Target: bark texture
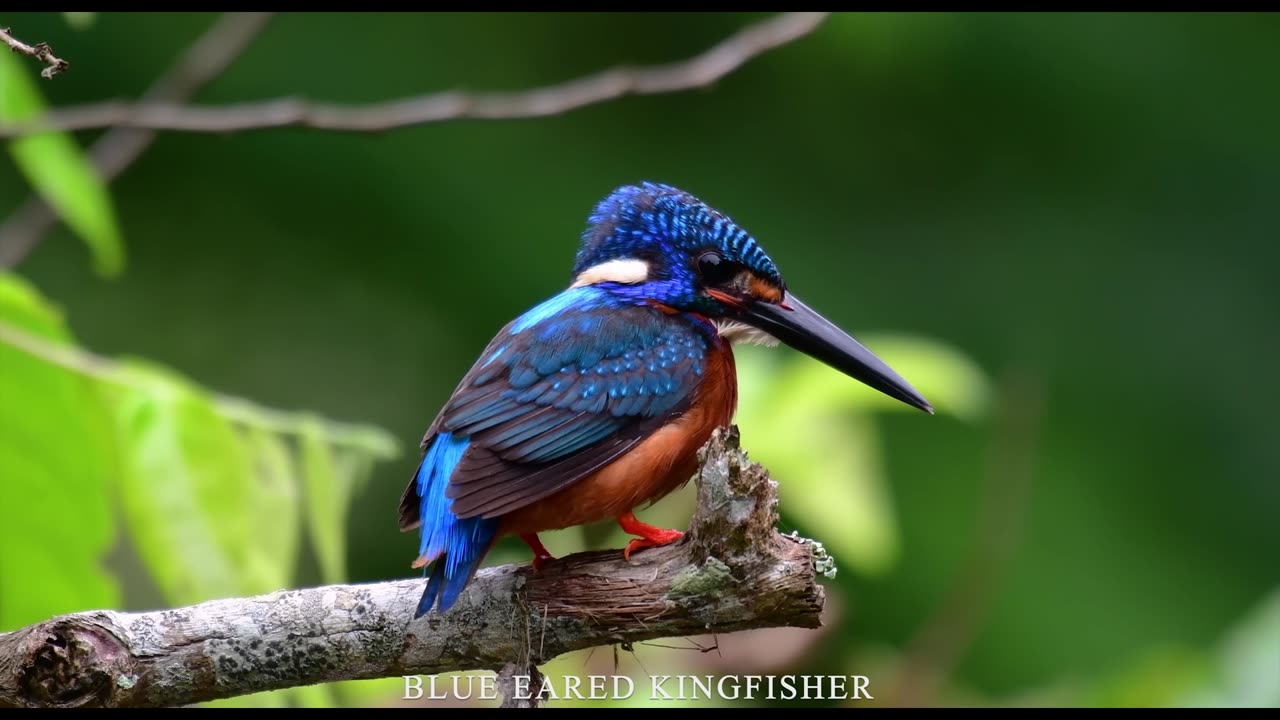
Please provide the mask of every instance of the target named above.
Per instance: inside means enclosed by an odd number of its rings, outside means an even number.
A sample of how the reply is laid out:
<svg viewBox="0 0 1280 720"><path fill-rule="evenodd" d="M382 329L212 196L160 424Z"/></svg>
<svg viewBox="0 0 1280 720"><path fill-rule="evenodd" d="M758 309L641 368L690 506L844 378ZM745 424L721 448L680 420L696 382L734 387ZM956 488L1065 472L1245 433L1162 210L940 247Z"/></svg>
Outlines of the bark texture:
<svg viewBox="0 0 1280 720"><path fill-rule="evenodd" d="M594 646L780 626L818 628L824 596L817 577L831 565L820 544L777 533L776 484L740 448L736 428L717 432L702 451L696 509L685 537L672 545L640 551L624 562L620 550L587 552L565 557L534 573L529 565L509 565L482 570L450 613L411 619L425 579L289 590L256 597L216 600L184 608L136 613L93 611L62 616L0 636L0 707L175 706L281 688L332 681L475 670L531 669L561 654Z"/></svg>

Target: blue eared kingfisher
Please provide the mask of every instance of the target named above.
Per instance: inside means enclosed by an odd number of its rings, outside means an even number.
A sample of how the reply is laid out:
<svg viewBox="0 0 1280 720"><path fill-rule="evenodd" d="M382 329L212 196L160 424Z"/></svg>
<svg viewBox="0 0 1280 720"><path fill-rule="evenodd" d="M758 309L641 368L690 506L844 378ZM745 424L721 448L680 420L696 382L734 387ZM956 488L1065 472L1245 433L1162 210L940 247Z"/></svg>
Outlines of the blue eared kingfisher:
<svg viewBox="0 0 1280 720"><path fill-rule="evenodd" d="M689 481L696 471L697 452L717 428L731 424L737 403L734 342L784 343L885 394L931 414L931 404L876 355L790 293L777 267L754 238L728 217L679 188L648 182L619 188L597 204L580 239L569 287L509 322L487 346L430 425L421 442L421 460L398 505L400 531L420 530L419 555L411 566L431 569L415 617L451 609L497 540L516 535L532 548L534 570L554 559L541 543L537 533L611 520L636 537L625 547L624 558L641 549L675 542L683 533L649 525L636 518L634 508L656 501Z"/></svg>

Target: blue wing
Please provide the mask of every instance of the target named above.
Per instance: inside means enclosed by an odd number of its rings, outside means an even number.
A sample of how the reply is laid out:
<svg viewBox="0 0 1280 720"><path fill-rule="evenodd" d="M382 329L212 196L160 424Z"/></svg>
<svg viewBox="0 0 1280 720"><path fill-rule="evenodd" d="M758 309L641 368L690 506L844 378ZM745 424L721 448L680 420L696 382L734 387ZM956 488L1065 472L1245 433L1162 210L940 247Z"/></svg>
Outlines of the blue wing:
<svg viewBox="0 0 1280 720"><path fill-rule="evenodd" d="M470 437L471 444L452 475L448 492L458 517L497 517L548 496L612 461L687 408L706 363L708 336L688 320L647 306L622 305L601 290L581 287L561 294L515 321L499 337L443 411L439 430Z"/></svg>
<svg viewBox="0 0 1280 720"><path fill-rule="evenodd" d="M442 593L442 609L453 602L492 542L499 517L546 497L606 466L688 408L705 366L714 329L646 305L623 305L602 290L585 287L565 291L512 322L491 342L435 420L423 440L424 462L403 496L400 508L402 529L422 528L422 553L427 562L443 556L447 562L438 563L423 601L429 608L434 591Z"/></svg>
<svg viewBox="0 0 1280 720"><path fill-rule="evenodd" d="M469 443L450 473L447 491L455 517L497 517L547 496L603 467L686 409L705 367L710 335L691 320L646 306L620 305L602 290L586 287L565 291L512 322L493 340L452 396L424 438L424 450L439 432ZM407 494L402 509L402 528L410 529L419 519L418 499Z"/></svg>

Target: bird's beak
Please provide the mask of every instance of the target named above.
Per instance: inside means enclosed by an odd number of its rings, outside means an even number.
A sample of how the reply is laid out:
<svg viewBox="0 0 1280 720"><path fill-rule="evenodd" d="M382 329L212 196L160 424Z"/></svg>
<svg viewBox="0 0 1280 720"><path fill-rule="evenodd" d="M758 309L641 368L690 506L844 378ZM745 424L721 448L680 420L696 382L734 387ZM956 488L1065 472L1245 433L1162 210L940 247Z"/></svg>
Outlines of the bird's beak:
<svg viewBox="0 0 1280 720"><path fill-rule="evenodd" d="M931 414L933 409L929 402L904 379L859 342L788 292L783 302L777 304L759 300L746 303L742 320L770 334L782 342L887 395Z"/></svg>

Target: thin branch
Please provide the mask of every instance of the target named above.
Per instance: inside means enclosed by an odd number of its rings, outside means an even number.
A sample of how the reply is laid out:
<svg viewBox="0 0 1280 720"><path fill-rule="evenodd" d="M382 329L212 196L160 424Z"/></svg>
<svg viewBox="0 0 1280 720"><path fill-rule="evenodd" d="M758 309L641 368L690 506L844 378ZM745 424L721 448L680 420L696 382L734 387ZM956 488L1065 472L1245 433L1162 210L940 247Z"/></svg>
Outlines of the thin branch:
<svg viewBox="0 0 1280 720"><path fill-rule="evenodd" d="M243 398L211 392L210 396L220 415L237 424L255 427L279 434L301 435L308 431L314 421L319 424L331 444L365 450L380 458L394 457L398 454L396 443L380 430L367 426L322 419L307 413L282 411L264 407ZM52 365L117 387L142 391L152 390L153 386L142 383L114 361L73 346L56 344L0 320L0 347L9 347Z"/></svg>
<svg viewBox="0 0 1280 720"><path fill-rule="evenodd" d="M146 103L181 103L188 100L227 70L231 65L265 29L275 14L271 12L246 12L225 14L188 48L174 65L144 93L142 101ZM104 135L91 151L100 170L108 179L112 179L135 160L155 138L156 132L135 130L131 132L114 130Z"/></svg>
<svg viewBox="0 0 1280 720"><path fill-rule="evenodd" d="M10 28L0 28L0 40L15 52L42 61L48 65L41 72L41 76L47 79L51 79L56 75L66 71L69 66L68 62L55 56L50 46L46 43L42 42L32 46L24 43L13 37L10 33Z"/></svg>
<svg viewBox="0 0 1280 720"><path fill-rule="evenodd" d="M180 103L188 100L225 71L266 27L274 13L230 13L223 16L182 54L175 64L144 93L143 102ZM0 227L0 267L12 267L21 262L58 221L57 213L38 196L32 195ZM104 181L111 181L139 158L156 138L155 131L114 127L95 142L88 154Z"/></svg>
<svg viewBox="0 0 1280 720"><path fill-rule="evenodd" d="M509 93L443 92L365 106L343 106L290 98L215 107L198 107L172 103L141 102L137 104L114 102L65 108L51 112L43 118L16 124L0 125L0 137L10 137L49 129L78 130L116 126L192 132L229 132L294 126L341 132L375 132L461 119L519 119L550 116L631 95L649 95L691 90L709 86L761 54L794 41L814 31L831 13L823 12L786 13L745 28L693 58L671 64L638 68L620 67L545 88Z"/></svg>
<svg viewBox="0 0 1280 720"><path fill-rule="evenodd" d="M524 687L537 694L538 683L516 681L537 674L537 667L565 653L599 646L767 627L819 628L824 596L815 567L816 545L777 533L776 483L741 450L736 428L718 431L700 454L697 505L686 537L671 545L641 551L625 562L617 550L580 553L551 562L534 574L528 564L482 569L450 612L413 620L424 579L291 590L250 598L217 600L179 609L137 613L94 611L62 616L0 636L0 707L173 706L321 682L485 670L500 673L493 687ZM507 706L536 706L538 698L507 697Z"/></svg>

